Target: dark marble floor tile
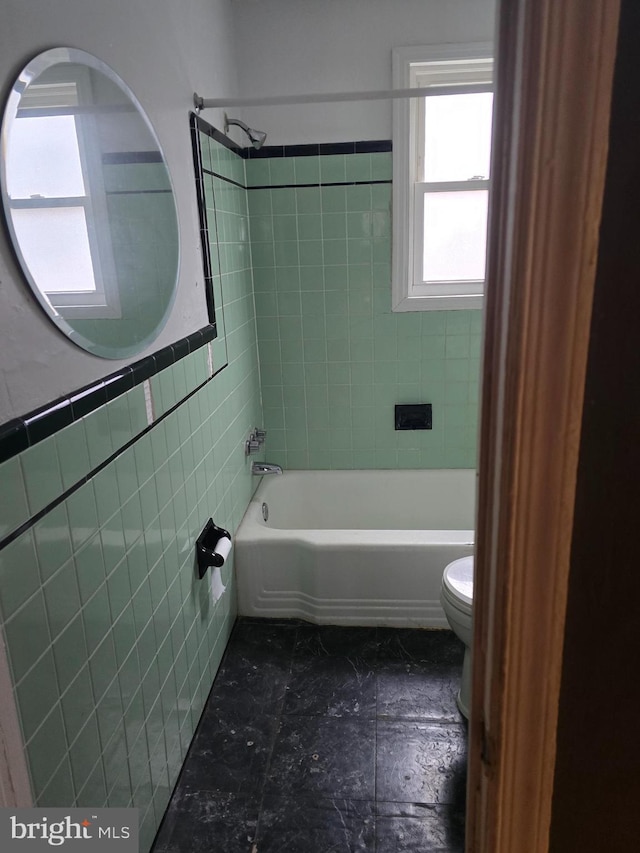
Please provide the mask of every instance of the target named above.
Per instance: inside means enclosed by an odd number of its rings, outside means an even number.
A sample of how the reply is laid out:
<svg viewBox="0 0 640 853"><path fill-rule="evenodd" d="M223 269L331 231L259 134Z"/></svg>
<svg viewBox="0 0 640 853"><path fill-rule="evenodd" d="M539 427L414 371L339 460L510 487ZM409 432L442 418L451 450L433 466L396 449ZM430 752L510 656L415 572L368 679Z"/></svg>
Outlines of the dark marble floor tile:
<svg viewBox="0 0 640 853"><path fill-rule="evenodd" d="M361 659L374 660L377 656L377 629L364 627L349 627L325 625L314 625L308 624L299 628L294 653L295 658L319 656L340 656L355 660Z"/></svg>
<svg viewBox="0 0 640 853"><path fill-rule="evenodd" d="M261 620L241 618L237 623L153 853L257 853L425 853L463 853L466 764L466 729L455 705L464 649L452 632L317 626L292 620Z"/></svg>
<svg viewBox="0 0 640 853"><path fill-rule="evenodd" d="M464 645L451 630L390 629L380 628L378 632L379 649L378 654L378 660L380 664L391 661L407 661L416 665L424 664L431 668L438 669L448 669L454 666L462 667L464 652Z"/></svg>
<svg viewBox="0 0 640 853"><path fill-rule="evenodd" d="M392 803L378 803L376 809L376 853L464 853L464 812L451 806Z"/></svg>
<svg viewBox="0 0 640 853"><path fill-rule="evenodd" d="M258 660L251 657L226 656L214 682L214 686L208 701L208 710L215 713L227 713L232 712L240 718L247 716L252 717L259 712L272 715L280 712L290 676L290 659L279 659L276 654L274 661L265 658Z"/></svg>
<svg viewBox="0 0 640 853"><path fill-rule="evenodd" d="M257 847L259 853L335 853L372 853L375 849L375 827L374 804L370 802L339 799L285 799L278 797L265 797L259 821Z"/></svg>
<svg viewBox="0 0 640 853"><path fill-rule="evenodd" d="M377 727L376 799L380 801L419 803L441 803L454 805L460 809L464 807L466 776L466 731L462 725L418 722L378 720Z"/></svg>
<svg viewBox="0 0 640 853"><path fill-rule="evenodd" d="M253 718L240 719L231 711L219 716L208 709L202 719L182 772L180 783L194 789L232 793L259 794L263 786L271 753L278 729L278 718L257 713Z"/></svg>
<svg viewBox="0 0 640 853"><path fill-rule="evenodd" d="M208 792L194 791L181 788L173 797L162 828L154 845L154 853L251 853L255 842L259 810L259 800L231 794L215 795Z"/></svg>
<svg viewBox="0 0 640 853"><path fill-rule="evenodd" d="M375 717L376 711L376 681L373 663L365 660L342 657L314 656L293 660L291 676L286 691L286 696L283 714L318 715L342 717L346 716Z"/></svg>
<svg viewBox="0 0 640 853"><path fill-rule="evenodd" d="M339 797L362 800L374 800L375 744L375 721L352 718L311 717L292 716L282 718L280 731L276 741L265 787L265 793L291 797L304 796Z"/></svg>
<svg viewBox="0 0 640 853"><path fill-rule="evenodd" d="M442 667L430 672L425 670L425 666L407 662L395 661L380 666L377 676L377 713L379 717L413 720L433 720L463 723L464 719L457 708L456 697L460 685L461 667L456 665L449 668Z"/></svg>
<svg viewBox="0 0 640 853"><path fill-rule="evenodd" d="M287 662L295 646L297 633L301 623L296 620L284 620L280 621L261 619L239 618L235 625L225 654L224 663L237 660L247 660L254 663L267 659L273 663L280 662Z"/></svg>

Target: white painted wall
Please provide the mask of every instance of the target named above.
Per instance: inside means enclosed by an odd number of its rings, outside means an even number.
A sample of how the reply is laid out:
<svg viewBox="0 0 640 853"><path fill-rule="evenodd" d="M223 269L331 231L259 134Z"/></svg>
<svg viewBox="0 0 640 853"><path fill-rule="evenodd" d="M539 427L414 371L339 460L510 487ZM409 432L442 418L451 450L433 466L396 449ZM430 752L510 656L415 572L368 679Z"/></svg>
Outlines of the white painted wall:
<svg viewBox="0 0 640 853"><path fill-rule="evenodd" d="M244 97L335 91L391 89L391 51L393 47L426 44L493 41L495 0L262 0L233 0L240 90ZM391 107L389 101L346 104L257 108L245 108L244 117L248 123L268 133L267 145L371 139L389 139L391 135ZM210 89L199 93L206 97L214 97Z"/></svg>
<svg viewBox="0 0 640 853"><path fill-rule="evenodd" d="M90 52L111 66L133 90L152 121L167 157L176 190L182 244L179 288L174 310L164 331L151 349L157 349L207 324L188 118L194 90L216 93L223 98L236 90L232 9L231 0L62 0L3 0L0 27L0 90L5 96L21 68L37 53L55 46L71 46ZM4 229L0 229L0 424L113 371L123 362L99 359L75 347L53 326L31 297L11 250ZM218 126L222 118L213 111L206 117Z"/></svg>

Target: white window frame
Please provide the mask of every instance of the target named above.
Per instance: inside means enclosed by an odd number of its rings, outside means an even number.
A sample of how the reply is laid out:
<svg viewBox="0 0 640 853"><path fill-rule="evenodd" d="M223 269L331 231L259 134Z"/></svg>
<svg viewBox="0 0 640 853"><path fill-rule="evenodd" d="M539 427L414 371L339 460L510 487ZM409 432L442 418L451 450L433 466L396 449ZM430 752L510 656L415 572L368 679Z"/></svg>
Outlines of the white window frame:
<svg viewBox="0 0 640 853"><path fill-rule="evenodd" d="M424 145L420 121L424 101L420 98L404 98L394 100L393 111L393 250L392 273L392 311L451 310L483 307L483 281L424 283L415 271L422 269L423 257L422 245L424 201L425 192L488 189L489 181L472 181L429 184L421 181L418 172L418 164ZM486 60L478 63L481 75L486 75L486 61L493 58L493 46L489 43L472 43L395 48L392 53L393 87L405 89L425 85L425 78L421 76L419 63ZM473 67L463 65L459 70L452 71L456 76L454 83L460 83L465 74L473 74ZM431 74L431 84L447 85L447 79L434 80ZM480 82L479 91L487 91L485 87Z"/></svg>
<svg viewBox="0 0 640 853"><path fill-rule="evenodd" d="M50 304L52 309L66 319L120 319L122 314L109 220L98 134L90 106L94 101L88 69L77 67L75 85L71 88L64 74L49 73L47 85L32 84L23 95L18 117L76 114L75 127L86 194L79 197L58 197L46 199L11 199L11 208L44 209L54 207L79 207L83 209L93 270L93 287L75 291L45 291L36 284L36 288Z"/></svg>

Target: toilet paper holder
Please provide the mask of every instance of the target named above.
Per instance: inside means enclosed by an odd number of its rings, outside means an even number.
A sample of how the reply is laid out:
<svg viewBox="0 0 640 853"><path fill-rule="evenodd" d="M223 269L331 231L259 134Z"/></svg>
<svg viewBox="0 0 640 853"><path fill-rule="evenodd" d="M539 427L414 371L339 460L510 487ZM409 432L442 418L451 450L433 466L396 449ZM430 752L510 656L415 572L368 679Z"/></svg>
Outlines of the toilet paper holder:
<svg viewBox="0 0 640 853"><path fill-rule="evenodd" d="M196 541L196 559L199 579L203 578L209 567L222 567L231 546L231 534L225 529L217 526L210 517ZM230 544L222 543L222 539L228 539Z"/></svg>

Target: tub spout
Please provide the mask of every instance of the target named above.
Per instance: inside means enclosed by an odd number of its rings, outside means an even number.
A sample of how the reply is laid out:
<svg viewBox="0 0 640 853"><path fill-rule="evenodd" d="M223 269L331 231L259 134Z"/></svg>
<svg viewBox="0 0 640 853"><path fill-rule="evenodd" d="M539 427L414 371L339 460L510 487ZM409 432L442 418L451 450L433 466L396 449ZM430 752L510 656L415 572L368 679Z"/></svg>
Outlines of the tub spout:
<svg viewBox="0 0 640 853"><path fill-rule="evenodd" d="M253 462L251 471L253 475L259 476L273 474L283 474L283 470L281 466L263 462Z"/></svg>

